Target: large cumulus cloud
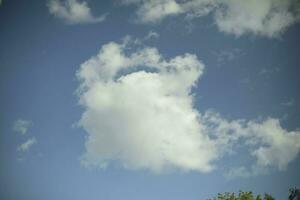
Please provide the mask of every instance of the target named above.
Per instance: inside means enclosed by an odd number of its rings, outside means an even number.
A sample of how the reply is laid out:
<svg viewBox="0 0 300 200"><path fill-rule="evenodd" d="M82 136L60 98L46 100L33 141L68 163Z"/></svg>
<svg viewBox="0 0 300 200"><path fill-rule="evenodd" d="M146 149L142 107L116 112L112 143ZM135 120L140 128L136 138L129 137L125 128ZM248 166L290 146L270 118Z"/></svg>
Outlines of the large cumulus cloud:
<svg viewBox="0 0 300 200"><path fill-rule="evenodd" d="M125 38L121 43L111 42L102 46L98 54L92 57L81 65L77 73L80 84L78 91L79 103L85 108L79 123L83 127L87 134L85 145L86 150L82 158L82 163L87 166L105 167L112 161L116 161L128 169L145 169L156 172L164 172L170 169L174 169L186 171L193 170L203 172L208 172L218 167L215 162L225 156L229 156L236 151L235 145L243 140L243 144L248 150L248 156L254 159L252 168L265 168L274 167L282 170L286 168L289 163L297 157L300 147L300 131L288 131L282 128L278 120L271 118L259 121L254 119L249 121L238 119L229 121L217 113L209 111L201 114L194 106L192 89L203 75L204 65L196 56L188 53L167 59L162 56L156 48L139 45L129 38Z"/></svg>
<svg viewBox="0 0 300 200"><path fill-rule="evenodd" d="M212 167L211 161L215 159L216 153L213 144L208 137L202 130L202 126L198 121L199 112L193 108L193 97L191 93L191 89L203 72L204 66L195 55L187 54L170 59L164 59L155 48L146 47L131 53L126 52L130 46L127 42L120 44L112 42L103 46L98 55L83 63L77 75L81 81L80 103L86 108L81 120L81 124L88 133L88 138L86 142L86 153L84 157L84 163L104 166L108 160L119 160L126 168L135 169L148 169L159 172L171 167L187 170L210 171Z"/></svg>

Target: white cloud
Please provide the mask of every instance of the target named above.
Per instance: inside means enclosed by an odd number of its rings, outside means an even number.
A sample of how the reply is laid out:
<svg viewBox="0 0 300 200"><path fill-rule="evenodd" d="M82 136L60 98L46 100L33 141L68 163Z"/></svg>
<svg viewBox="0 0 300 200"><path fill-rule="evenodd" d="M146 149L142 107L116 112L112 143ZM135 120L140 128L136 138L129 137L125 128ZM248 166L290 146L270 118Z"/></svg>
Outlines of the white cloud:
<svg viewBox="0 0 300 200"><path fill-rule="evenodd" d="M82 64L76 75L81 82L78 92L79 100L85 110L79 124L88 132L85 145L86 151L81 162L87 166L106 167L110 161L118 161L127 169L146 169L156 172L163 172L171 168L186 171L193 170L203 172L207 172L219 167L214 165L214 162L224 157L236 154L236 145L242 142L249 151L248 156L256 161L251 168L277 168L283 171L291 161L296 158L300 149L300 131L287 131L281 127L278 120L270 118L262 121L246 120L227 120L217 113L209 111L202 114L193 107L193 94L191 90L202 75L204 66L195 54L186 54L167 59L162 56L156 48L145 47L127 37L122 43L111 42L102 46L98 54ZM239 173L245 171L240 169Z"/></svg>
<svg viewBox="0 0 300 200"><path fill-rule="evenodd" d="M27 140L27 141L23 143L18 146L17 150L21 152L25 152L29 151L32 146L37 143L37 141L35 137L33 137Z"/></svg>
<svg viewBox="0 0 300 200"><path fill-rule="evenodd" d="M137 4L139 7L136 13L137 15L138 22L147 23L152 23L157 22L168 16L170 16L178 14L183 12L183 11L180 5L174 0L154 0L146 1L126 0L121 3L126 4Z"/></svg>
<svg viewBox="0 0 300 200"><path fill-rule="evenodd" d="M19 119L15 121L14 121L12 129L13 129L13 131L17 132L23 135L25 135L30 127L32 126L32 122L28 120Z"/></svg>
<svg viewBox="0 0 300 200"><path fill-rule="evenodd" d="M212 13L216 24L220 31L238 36L249 33L269 37L277 37L291 25L300 21L300 2L293 0L263 0L265 1L257 0L251 0L247 1L241 0L190 0L185 1L167 0L129 0L121 1L124 4L133 4L138 7L136 12L138 20L142 23L157 22L168 16L175 15L184 14L187 19L190 19L204 16Z"/></svg>
<svg viewBox="0 0 300 200"><path fill-rule="evenodd" d="M79 2L81 1L75 0L66 0L62 2L60 1L62 0L50 0L48 3L49 12L55 16L59 18L64 20L67 23L71 24L96 23L104 21L106 17L106 14L103 15L99 17L95 17L91 14L91 10L88 6L87 2L85 1Z"/></svg>
<svg viewBox="0 0 300 200"><path fill-rule="evenodd" d="M280 170L285 170L289 163L293 161L296 158L300 151L300 131L288 131L282 128L278 119L269 118L262 121L256 121L252 120L248 121L244 120L235 120L229 121L221 117L219 114L211 112L206 112L203 116L203 120L207 126L207 130L212 133L214 133L216 144L220 147L220 152L229 153L233 150L235 145L243 141L249 150L250 155L254 157L256 161L251 168L256 169L252 174L257 174L257 169L262 169L272 167L274 167ZM237 171L241 173L241 170Z"/></svg>
<svg viewBox="0 0 300 200"><path fill-rule="evenodd" d="M88 165L104 166L106 162L119 159L125 168L134 169L147 169L157 172L161 172L169 168L176 168L184 170L210 171L213 167L211 162L215 157L216 153L213 145L206 134L202 133L202 128L198 121L198 113L192 106L193 97L190 93L191 88L202 74L204 66L195 55L187 54L175 57L169 60L162 58L157 49L148 47L131 52L130 40L121 44L112 42L103 46L97 56L93 57L81 65L78 76L81 81L80 102L86 108L80 123L87 132L86 151L83 162ZM137 70L139 67L144 69Z"/></svg>
<svg viewBox="0 0 300 200"><path fill-rule="evenodd" d="M267 0L263 1L259 0L251 0L247 1L239 0L226 0L221 4L221 8L216 10L216 18L215 18L217 25L220 30L228 33L232 33L238 36L246 33L250 33L272 37L276 37L281 33L286 30L287 27L294 23L299 22L300 18L299 6L299 2L292 0ZM295 9L294 12L290 10Z"/></svg>
<svg viewBox="0 0 300 200"><path fill-rule="evenodd" d="M248 124L248 128L251 134L255 135L255 138L250 138L252 143L255 145L260 144L259 147L252 151L252 155L256 157L258 165L264 167L270 166L274 166L283 171L291 161L295 159L298 154L300 150L300 131L291 131L289 132L281 127L279 121L276 119L268 119L262 123L258 123L250 122Z"/></svg>

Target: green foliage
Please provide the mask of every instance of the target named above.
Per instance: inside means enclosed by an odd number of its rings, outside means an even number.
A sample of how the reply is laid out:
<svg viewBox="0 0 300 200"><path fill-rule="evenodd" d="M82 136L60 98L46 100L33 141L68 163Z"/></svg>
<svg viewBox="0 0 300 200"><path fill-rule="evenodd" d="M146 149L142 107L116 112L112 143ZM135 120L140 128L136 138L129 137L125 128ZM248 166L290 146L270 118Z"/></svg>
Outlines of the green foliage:
<svg viewBox="0 0 300 200"><path fill-rule="evenodd" d="M262 199L261 195L257 195L257 196L255 200L262 200Z"/></svg>
<svg viewBox="0 0 300 200"><path fill-rule="evenodd" d="M289 200L300 200L300 189L295 188L291 188L289 191Z"/></svg>
<svg viewBox="0 0 300 200"><path fill-rule="evenodd" d="M267 194L265 194L264 200L275 200L271 195Z"/></svg>
<svg viewBox="0 0 300 200"><path fill-rule="evenodd" d="M262 200L262 196L260 195L255 196L252 192L245 192L241 191L237 194L233 193L222 193L224 194L219 193L218 196L211 199L209 200ZM264 200L275 200L271 195L267 194L264 195Z"/></svg>
<svg viewBox="0 0 300 200"><path fill-rule="evenodd" d="M265 193L264 196L260 195L255 196L252 192L246 192L240 191L238 194L226 192L227 193L220 193L215 197L208 200L274 200L276 199L269 194ZM300 200L300 189L295 188L291 188L289 191L289 193L288 200Z"/></svg>

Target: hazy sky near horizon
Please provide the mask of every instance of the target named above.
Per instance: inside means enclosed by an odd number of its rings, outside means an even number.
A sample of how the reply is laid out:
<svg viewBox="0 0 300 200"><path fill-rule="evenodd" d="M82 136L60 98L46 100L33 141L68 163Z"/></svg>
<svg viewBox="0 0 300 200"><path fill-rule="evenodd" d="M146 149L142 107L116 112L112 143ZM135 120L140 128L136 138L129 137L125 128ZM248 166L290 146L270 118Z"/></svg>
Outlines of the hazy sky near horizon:
<svg viewBox="0 0 300 200"><path fill-rule="evenodd" d="M256 193L270 193L278 199L287 199L289 187L300 187L300 115L299 70L300 62L300 6L297 1L253 0L247 2L240 0L183 0L115 0L111 1L53 0L46 1L34 0L27 1L3 0L0 4L0 175L0 199L46 200L115 199L145 200L150 199L199 200L211 198L219 192L236 192L240 190L250 190Z"/></svg>

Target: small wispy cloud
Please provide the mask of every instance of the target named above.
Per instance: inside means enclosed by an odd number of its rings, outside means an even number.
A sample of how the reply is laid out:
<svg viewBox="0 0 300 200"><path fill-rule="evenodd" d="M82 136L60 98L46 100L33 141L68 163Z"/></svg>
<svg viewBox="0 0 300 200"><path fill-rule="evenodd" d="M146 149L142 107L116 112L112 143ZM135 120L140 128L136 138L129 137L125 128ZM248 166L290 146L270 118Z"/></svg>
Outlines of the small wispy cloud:
<svg viewBox="0 0 300 200"><path fill-rule="evenodd" d="M279 67L275 67L271 68L271 67L266 68L268 67L264 67L260 69L259 74L259 75L263 76L267 76L280 72L280 68Z"/></svg>
<svg viewBox="0 0 300 200"><path fill-rule="evenodd" d="M13 129L13 131L17 132L23 135L25 135L30 127L32 126L32 122L28 120L19 119L15 121L14 121L12 129Z"/></svg>
<svg viewBox="0 0 300 200"><path fill-rule="evenodd" d="M253 165L249 167L243 166L234 167L228 170L223 174L226 179L231 180L243 178L248 178L250 177L264 175L270 173L270 169L268 168L256 165Z"/></svg>
<svg viewBox="0 0 300 200"><path fill-rule="evenodd" d="M231 49L215 51L210 52L215 56L217 61L219 64L223 64L225 62L229 62L234 60L238 58L243 55L244 55L244 53L241 49L237 48L235 48Z"/></svg>
<svg viewBox="0 0 300 200"><path fill-rule="evenodd" d="M21 152L25 152L29 151L32 146L37 143L37 139L34 137L31 138L27 140L27 141L23 143L18 146L17 151Z"/></svg>
<svg viewBox="0 0 300 200"><path fill-rule="evenodd" d="M59 0L50 0L48 3L49 12L58 18L59 18L65 21L66 23L71 24L77 24L94 23L98 23L104 21L106 18L107 14L104 14L98 17L93 16L91 12L91 10L86 1L79 2L78 0L66 0L62 2Z"/></svg>
<svg viewBox="0 0 300 200"><path fill-rule="evenodd" d="M145 40L156 39L160 37L160 36L157 32L153 31L149 31L148 33L144 38Z"/></svg>
<svg viewBox="0 0 300 200"><path fill-rule="evenodd" d="M295 104L295 100L293 98L285 102L283 102L280 104L283 106L290 107L294 105Z"/></svg>
<svg viewBox="0 0 300 200"><path fill-rule="evenodd" d="M239 166L241 167L238 167L230 169L224 173L225 178L229 179L230 180L237 178L247 178L251 176L251 173L243 166Z"/></svg>

